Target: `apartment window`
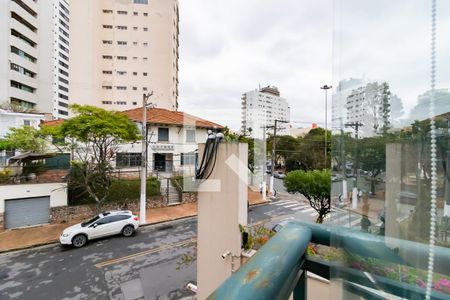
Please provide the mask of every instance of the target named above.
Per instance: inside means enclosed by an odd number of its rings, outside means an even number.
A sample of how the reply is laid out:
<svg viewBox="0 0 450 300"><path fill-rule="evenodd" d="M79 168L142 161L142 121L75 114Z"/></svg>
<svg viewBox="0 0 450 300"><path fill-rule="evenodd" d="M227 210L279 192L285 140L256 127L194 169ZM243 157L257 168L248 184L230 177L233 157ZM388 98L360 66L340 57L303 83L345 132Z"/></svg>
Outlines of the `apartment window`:
<svg viewBox="0 0 450 300"><path fill-rule="evenodd" d="M13 46L11 46L11 52L27 60L32 62L36 62L36 58L17 48Z"/></svg>
<svg viewBox="0 0 450 300"><path fill-rule="evenodd" d="M67 111L59 110L58 109L58 114L66 116L68 116L68 112Z"/></svg>
<svg viewBox="0 0 450 300"><path fill-rule="evenodd" d="M104 55L102 56L104 60L105 59L111 60L112 58L112 56L110 55Z"/></svg>
<svg viewBox="0 0 450 300"><path fill-rule="evenodd" d="M127 15L127 11L118 11L116 12L120 15Z"/></svg>
<svg viewBox="0 0 450 300"><path fill-rule="evenodd" d="M137 4L148 4L148 0L134 0L134 3Z"/></svg>
<svg viewBox="0 0 450 300"><path fill-rule="evenodd" d="M113 43L112 40L103 40L103 44L112 44Z"/></svg>
<svg viewBox="0 0 450 300"><path fill-rule="evenodd" d="M61 69L58 69L60 74L62 74L68 77L69 76L68 72L65 71Z"/></svg>
<svg viewBox="0 0 450 300"><path fill-rule="evenodd" d="M158 141L169 141L169 128L158 128Z"/></svg>
<svg viewBox="0 0 450 300"><path fill-rule="evenodd" d="M69 61L69 57L64 54L60 52L59 51L59 56L67 61Z"/></svg>
<svg viewBox="0 0 450 300"><path fill-rule="evenodd" d="M65 37L69 38L69 34L64 30L61 28L59 28L59 32L62 33Z"/></svg>
<svg viewBox="0 0 450 300"><path fill-rule="evenodd" d="M35 89L27 85L14 81L10 81L10 86L30 93L34 93Z"/></svg>
<svg viewBox="0 0 450 300"><path fill-rule="evenodd" d="M114 27L111 25L103 25L103 28L107 29L111 29Z"/></svg>
<svg viewBox="0 0 450 300"><path fill-rule="evenodd" d="M127 90L127 87L125 86L116 86L116 89L119 90Z"/></svg>
<svg viewBox="0 0 450 300"><path fill-rule="evenodd" d="M146 61L149 59L147 57L143 57L143 60Z"/></svg>
<svg viewBox="0 0 450 300"><path fill-rule="evenodd" d="M117 101L116 104L119 105L125 105L128 103L125 101Z"/></svg>
<svg viewBox="0 0 450 300"><path fill-rule="evenodd" d="M143 45L144 46L148 46L148 42L144 42Z"/></svg>
<svg viewBox="0 0 450 300"><path fill-rule="evenodd" d="M119 167L137 167L141 166L141 162L142 154L140 153L117 153L116 156L116 166Z"/></svg>
<svg viewBox="0 0 450 300"><path fill-rule="evenodd" d="M127 60L127 57L125 56L117 56L117 59L120 60Z"/></svg>
<svg viewBox="0 0 450 300"><path fill-rule="evenodd" d="M132 87L132 88L135 92L137 89L137 87Z"/></svg>
<svg viewBox="0 0 450 300"><path fill-rule="evenodd" d="M137 72L133 72L133 75L136 76L137 76Z"/></svg>
<svg viewBox="0 0 450 300"><path fill-rule="evenodd" d="M133 42L133 45L136 46L138 45L138 42Z"/></svg>
<svg viewBox="0 0 450 300"><path fill-rule="evenodd" d="M112 103L112 101L102 101L102 104L107 105L111 105Z"/></svg>
<svg viewBox="0 0 450 300"><path fill-rule="evenodd" d="M132 102L132 105L137 105L137 102Z"/></svg>
<svg viewBox="0 0 450 300"><path fill-rule="evenodd" d="M65 94L58 93L59 98L67 100L69 99L68 96L64 95Z"/></svg>
<svg viewBox="0 0 450 300"><path fill-rule="evenodd" d="M105 9L104 8L103 13L107 14L111 14L114 12L111 10L107 10Z"/></svg>
<svg viewBox="0 0 450 300"><path fill-rule="evenodd" d="M23 35L17 31L13 29L11 29L11 35L16 37L20 39L34 48L36 45L37 44L30 39Z"/></svg>
<svg viewBox="0 0 450 300"><path fill-rule="evenodd" d="M59 24L61 25L68 30L69 30L69 26L64 22L61 20L59 20Z"/></svg>
<svg viewBox="0 0 450 300"><path fill-rule="evenodd" d="M148 13L143 13L144 16L148 16Z"/></svg>
<svg viewBox="0 0 450 300"><path fill-rule="evenodd" d="M104 85L103 84L102 89L111 90L112 88L112 86L108 86Z"/></svg>
<svg viewBox="0 0 450 300"><path fill-rule="evenodd" d="M143 91L147 91L147 87L143 87Z"/></svg>
<svg viewBox="0 0 450 300"><path fill-rule="evenodd" d="M137 57L133 57L133 60L137 60L138 58Z"/></svg>
<svg viewBox="0 0 450 300"><path fill-rule="evenodd" d="M69 84L69 81L59 76L58 77L59 81L60 81L66 84Z"/></svg>
<svg viewBox="0 0 450 300"><path fill-rule="evenodd" d="M117 71L117 74L120 75L125 75L128 73L125 71Z"/></svg>
<svg viewBox="0 0 450 300"><path fill-rule="evenodd" d="M23 120L24 126L31 126L31 120Z"/></svg>
<svg viewBox="0 0 450 300"><path fill-rule="evenodd" d="M127 30L127 26L116 26L117 29L122 30Z"/></svg>
<svg viewBox="0 0 450 300"><path fill-rule="evenodd" d="M133 30L138 30L138 27L133 27Z"/></svg>
<svg viewBox="0 0 450 300"><path fill-rule="evenodd" d="M69 91L68 88L67 88L63 86L60 85L58 86L60 90L67 92Z"/></svg>
<svg viewBox="0 0 450 300"><path fill-rule="evenodd" d="M108 70L103 70L102 73L104 74L108 74L108 75L112 74L112 71Z"/></svg>
<svg viewBox="0 0 450 300"><path fill-rule="evenodd" d="M148 28L146 27L143 28L144 31L148 31Z"/></svg>
<svg viewBox="0 0 450 300"><path fill-rule="evenodd" d="M196 159L197 159L197 155L194 153L181 153L181 157L180 164L183 165L195 165Z"/></svg>
<svg viewBox="0 0 450 300"><path fill-rule="evenodd" d="M147 72L145 72L144 71L143 76L147 76Z"/></svg>
<svg viewBox="0 0 450 300"><path fill-rule="evenodd" d="M134 17L135 16L138 16L138 12L133 12Z"/></svg>
<svg viewBox="0 0 450 300"><path fill-rule="evenodd" d="M196 132L197 131L193 130L188 129L187 131L186 129L186 142L195 142L196 140Z"/></svg>
<svg viewBox="0 0 450 300"><path fill-rule="evenodd" d="M117 44L120 45L127 45L127 42L125 41L118 41Z"/></svg>
<svg viewBox="0 0 450 300"><path fill-rule="evenodd" d="M33 72L29 71L29 70L18 65L13 63L11 63L10 66L11 70L13 70L21 74L25 75L29 77L34 78L36 74Z"/></svg>
<svg viewBox="0 0 450 300"><path fill-rule="evenodd" d="M58 105L62 107L68 108L69 105L66 103L59 101L58 100Z"/></svg>

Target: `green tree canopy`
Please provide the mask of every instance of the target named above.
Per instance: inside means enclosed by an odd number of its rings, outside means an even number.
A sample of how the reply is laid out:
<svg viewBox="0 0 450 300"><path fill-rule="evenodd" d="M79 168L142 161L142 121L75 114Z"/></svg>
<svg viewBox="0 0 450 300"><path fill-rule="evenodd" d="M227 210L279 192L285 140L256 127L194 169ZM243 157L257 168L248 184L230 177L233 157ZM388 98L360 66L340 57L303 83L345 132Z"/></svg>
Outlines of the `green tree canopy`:
<svg viewBox="0 0 450 300"><path fill-rule="evenodd" d="M2 143L4 147L10 149L15 149L24 152L30 152L41 153L45 152L47 147L47 143L43 134L37 129L33 127L29 126L21 126L23 127L10 128L8 133Z"/></svg>
<svg viewBox="0 0 450 300"><path fill-rule="evenodd" d="M309 171L296 170L288 173L284 180L284 183L289 193L299 193L305 196L309 201L312 208L317 211L318 215L316 222L321 224L324 220L324 218L330 211L330 203L331 181L331 175L330 171L326 170L321 171L317 170Z"/></svg>

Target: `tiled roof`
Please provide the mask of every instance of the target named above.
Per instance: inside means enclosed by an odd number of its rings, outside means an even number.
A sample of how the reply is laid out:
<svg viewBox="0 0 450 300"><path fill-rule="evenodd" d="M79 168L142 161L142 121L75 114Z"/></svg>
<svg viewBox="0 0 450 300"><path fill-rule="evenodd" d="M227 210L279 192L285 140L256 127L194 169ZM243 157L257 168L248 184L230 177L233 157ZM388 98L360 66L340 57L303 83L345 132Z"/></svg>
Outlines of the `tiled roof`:
<svg viewBox="0 0 450 300"><path fill-rule="evenodd" d="M194 126L202 128L210 128L223 129L224 127L220 125L200 118L183 112L177 111L173 111L165 109L159 108L151 108L147 110L147 123L181 126ZM128 116L130 120L138 122L142 120L143 108L137 108L121 112Z"/></svg>
<svg viewBox="0 0 450 300"><path fill-rule="evenodd" d="M42 121L40 125L50 126L54 126L62 124L64 121L64 119L55 119L57 120L43 121Z"/></svg>

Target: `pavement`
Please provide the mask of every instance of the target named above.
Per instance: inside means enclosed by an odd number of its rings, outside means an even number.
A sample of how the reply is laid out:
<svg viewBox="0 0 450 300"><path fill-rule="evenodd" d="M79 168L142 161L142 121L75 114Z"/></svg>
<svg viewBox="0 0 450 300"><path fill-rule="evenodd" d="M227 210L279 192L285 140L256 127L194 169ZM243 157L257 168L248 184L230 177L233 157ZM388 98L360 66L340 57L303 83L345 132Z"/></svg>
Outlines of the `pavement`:
<svg viewBox="0 0 450 300"><path fill-rule="evenodd" d="M66 228L74 224L81 222L83 220L73 220L69 223L53 224L49 224L31 227L0 231L0 253L40 246L57 242L62 231ZM153 208L147 209L147 225L155 224L170 221L197 216L197 203L188 203L160 208ZM268 200L263 200L259 192L248 188L248 198L250 206L263 204L268 202Z"/></svg>

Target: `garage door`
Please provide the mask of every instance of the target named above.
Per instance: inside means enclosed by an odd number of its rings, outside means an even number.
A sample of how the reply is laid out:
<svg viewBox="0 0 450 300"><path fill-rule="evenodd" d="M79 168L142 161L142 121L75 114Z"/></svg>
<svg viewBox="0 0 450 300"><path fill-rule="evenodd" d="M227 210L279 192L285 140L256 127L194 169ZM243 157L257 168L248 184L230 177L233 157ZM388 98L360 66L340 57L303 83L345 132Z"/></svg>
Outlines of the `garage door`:
<svg viewBox="0 0 450 300"><path fill-rule="evenodd" d="M26 198L6 200L5 203L5 228L12 228L35 225L47 223L49 222L50 197L40 197L36 198Z"/></svg>

